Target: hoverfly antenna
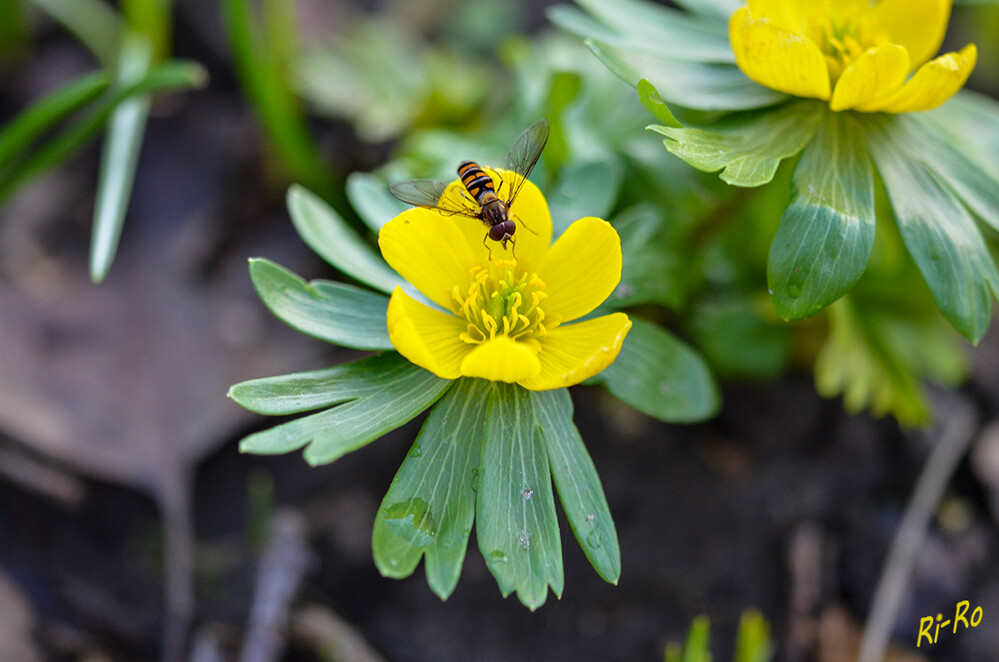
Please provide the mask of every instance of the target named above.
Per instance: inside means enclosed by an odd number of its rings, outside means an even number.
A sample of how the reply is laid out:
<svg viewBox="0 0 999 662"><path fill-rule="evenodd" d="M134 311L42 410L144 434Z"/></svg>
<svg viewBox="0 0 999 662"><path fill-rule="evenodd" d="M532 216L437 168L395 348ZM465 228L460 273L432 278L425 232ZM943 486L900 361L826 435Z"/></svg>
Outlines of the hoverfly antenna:
<svg viewBox="0 0 999 662"><path fill-rule="evenodd" d="M533 234L537 236L539 234L524 223L522 219L518 216L511 214L511 217L514 218L519 227L522 227L527 230Z"/></svg>

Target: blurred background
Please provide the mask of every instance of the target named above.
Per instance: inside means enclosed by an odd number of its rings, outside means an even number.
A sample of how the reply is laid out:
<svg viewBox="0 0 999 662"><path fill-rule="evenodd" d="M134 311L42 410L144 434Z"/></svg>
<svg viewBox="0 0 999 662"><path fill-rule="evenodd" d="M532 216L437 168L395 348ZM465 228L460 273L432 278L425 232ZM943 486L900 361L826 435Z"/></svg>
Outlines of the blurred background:
<svg viewBox="0 0 999 662"><path fill-rule="evenodd" d="M546 18L547 1L159 0L0 0L0 435L0 660L179 661L656 660L699 613L711 618L715 660L730 660L742 610L755 606L771 624L776 660L853 661L883 563L924 464L940 438L957 434L972 440L934 514L892 629L891 660L985 661L999 655L999 451L999 337L993 331L978 348L945 340L942 386L921 390L885 417L845 413L842 401L817 396L810 369L826 322L782 323L767 309L765 259L775 220L753 212L775 207L765 193L750 199L671 157L643 126L653 121L630 88L611 74L575 38L558 32ZM575 387L576 420L602 479L619 534L624 568L619 587L600 581L575 543L565 541L566 591L534 614L501 594L476 549L470 549L458 589L445 604L428 590L421 571L401 582L380 577L371 559L370 536L376 509L419 427L419 419L329 466L310 469L299 456L240 456L238 439L274 424L226 400L227 387L241 380L332 365L358 356L283 327L257 300L245 268L248 256L266 256L309 278L338 278L296 235L283 205L287 186L296 181L319 193L361 232L358 210L367 189L412 176L449 177L460 159L499 163L514 136L544 114L554 135L533 178L549 193L617 213L650 203L662 229L651 272L662 289L641 310L696 346L720 378L724 404L716 419L694 425L667 425L644 416L592 386ZM956 8L947 44L978 43L980 60L970 86L994 96L999 86L999 8L983 4ZM919 618L950 610L961 599L983 608L983 625L915 649ZM607 184L596 191L573 190L583 171ZM708 241L718 218L732 216L735 231ZM706 255L691 265L688 240Z"/></svg>

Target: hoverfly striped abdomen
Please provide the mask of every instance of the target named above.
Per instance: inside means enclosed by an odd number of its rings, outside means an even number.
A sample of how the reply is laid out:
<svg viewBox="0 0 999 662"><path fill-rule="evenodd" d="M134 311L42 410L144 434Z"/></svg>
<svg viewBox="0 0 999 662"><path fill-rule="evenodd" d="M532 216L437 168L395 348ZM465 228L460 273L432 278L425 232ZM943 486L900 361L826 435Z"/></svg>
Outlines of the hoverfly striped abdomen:
<svg viewBox="0 0 999 662"><path fill-rule="evenodd" d="M458 167L457 171L462 183L478 204L482 206L496 197L496 193L493 182L490 176L485 173L478 164L472 161L464 161Z"/></svg>

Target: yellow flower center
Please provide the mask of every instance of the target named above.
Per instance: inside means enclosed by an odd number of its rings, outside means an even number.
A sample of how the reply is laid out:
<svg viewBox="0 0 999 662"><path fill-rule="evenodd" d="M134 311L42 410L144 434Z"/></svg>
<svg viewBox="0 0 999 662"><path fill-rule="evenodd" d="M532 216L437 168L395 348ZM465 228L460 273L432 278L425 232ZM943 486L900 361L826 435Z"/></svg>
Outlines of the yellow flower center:
<svg viewBox="0 0 999 662"><path fill-rule="evenodd" d="M840 15L832 16L824 11L815 11L809 19L809 36L819 47L824 57L833 87L845 69L866 51L890 41L888 35L877 23L870 14L858 9L844 10Z"/></svg>
<svg viewBox="0 0 999 662"><path fill-rule="evenodd" d="M477 265L471 269L471 283L465 293L456 285L452 292L454 313L467 321L467 330L458 337L468 344L479 344L503 336L532 345L536 349L540 347L537 338L546 334L548 328L554 328L560 322L556 316L546 317L541 304L548 295L544 292L545 284L534 272L516 275L517 262L513 260L495 260L484 267Z"/></svg>

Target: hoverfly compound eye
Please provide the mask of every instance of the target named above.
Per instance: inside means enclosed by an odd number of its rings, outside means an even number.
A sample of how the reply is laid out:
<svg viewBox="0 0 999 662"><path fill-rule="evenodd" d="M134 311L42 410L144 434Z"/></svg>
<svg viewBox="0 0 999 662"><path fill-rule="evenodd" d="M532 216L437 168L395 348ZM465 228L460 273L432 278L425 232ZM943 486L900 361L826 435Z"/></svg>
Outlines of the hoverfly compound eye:
<svg viewBox="0 0 999 662"><path fill-rule="evenodd" d="M513 236L516 228L515 222L511 220L506 221L493 226L489 229L489 238L494 241L500 242Z"/></svg>

